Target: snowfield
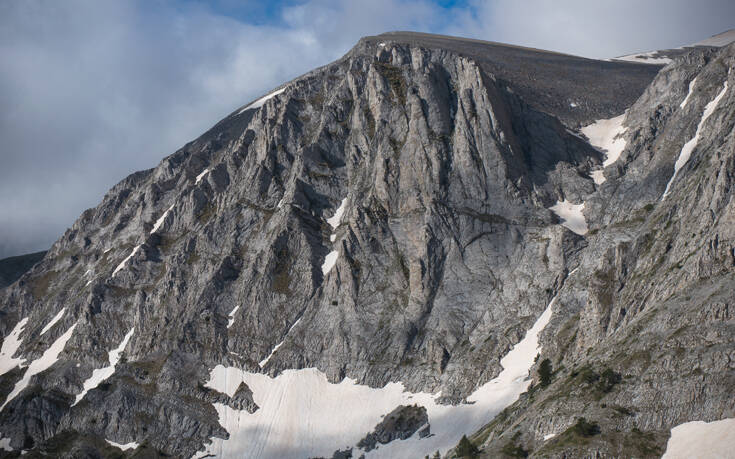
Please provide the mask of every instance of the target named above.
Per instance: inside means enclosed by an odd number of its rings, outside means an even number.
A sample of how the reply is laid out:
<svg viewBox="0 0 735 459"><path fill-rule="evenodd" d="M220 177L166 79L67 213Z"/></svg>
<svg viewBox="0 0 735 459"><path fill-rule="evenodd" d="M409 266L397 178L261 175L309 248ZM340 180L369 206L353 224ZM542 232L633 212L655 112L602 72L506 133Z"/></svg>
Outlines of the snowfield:
<svg viewBox="0 0 735 459"><path fill-rule="evenodd" d="M19 338L20 335L23 331L25 326L28 321L28 317L25 317L17 323L8 336L4 339L0 353L0 375L2 375L19 365L22 365L26 359L22 358L13 358L13 356L20 346L23 340Z"/></svg>
<svg viewBox="0 0 735 459"><path fill-rule="evenodd" d="M549 208L551 210L562 219L561 225L580 235L583 235L587 233L588 229L585 218L582 212L584 208L584 202L576 205L566 200L559 201L553 206Z"/></svg>
<svg viewBox="0 0 735 459"><path fill-rule="evenodd" d="M671 429L671 435L662 459L689 459L693 458L704 459L722 459L735 457L735 417L712 422L694 421L679 425Z"/></svg>
<svg viewBox="0 0 735 459"><path fill-rule="evenodd" d="M44 371L52 366L58 359L59 354L63 351L67 341L70 339L77 324L74 324L62 335L45 351L41 357L31 363L26 370L21 380L17 382L14 388L8 396L6 400L0 408L1 412L7 404L29 385L31 377Z"/></svg>
<svg viewBox="0 0 735 459"><path fill-rule="evenodd" d="M330 383L322 372L316 369L286 370L274 378L263 374L246 372L237 368L219 365L212 369L206 386L232 396L242 381L247 384L259 409L254 414L233 409L223 404L215 403L220 423L231 436L227 440L216 438L193 457L299 458L321 456L330 457L336 450L352 447L378 424L383 416L399 405L418 404L427 409L432 436L421 439L417 435L405 440L397 440L366 453L367 458L423 457L438 450L443 453L456 445L462 435L476 431L503 409L517 400L530 384L528 373L539 350L538 337L551 318L555 297L524 337L501 361L503 370L496 378L480 387L466 399L469 403L454 406L437 404L440 394L408 393L401 383L390 383L381 388L371 388L348 378L336 384ZM363 452L356 448L352 457L357 457Z"/></svg>
<svg viewBox="0 0 735 459"><path fill-rule="evenodd" d="M135 442L131 442L126 444L120 444L109 440L105 440L106 442L112 446L120 449L124 451L130 449L137 449L140 445L141 444Z"/></svg>
<svg viewBox="0 0 735 459"><path fill-rule="evenodd" d="M581 129L581 132L589 139L589 143L601 152L606 156L601 169L603 169L617 161L626 145L626 142L622 136L627 129L622 125L625 118L625 113L616 117L608 119L601 119ZM592 176L596 184L601 184L605 182L605 178L602 170L592 171Z"/></svg>

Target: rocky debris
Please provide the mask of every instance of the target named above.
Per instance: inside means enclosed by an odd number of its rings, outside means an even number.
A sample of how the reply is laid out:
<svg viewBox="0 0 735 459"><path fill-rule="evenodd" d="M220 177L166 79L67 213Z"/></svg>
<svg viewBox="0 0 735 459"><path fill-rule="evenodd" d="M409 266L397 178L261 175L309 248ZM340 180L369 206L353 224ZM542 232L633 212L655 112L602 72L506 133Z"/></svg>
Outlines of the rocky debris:
<svg viewBox="0 0 735 459"><path fill-rule="evenodd" d="M382 421L376 425L374 430L356 444L356 446L368 452L376 448L377 444L386 444L396 440L404 440L411 437L418 432L419 437L423 438L430 435L430 427L427 412L425 408L417 405L409 406L401 405L386 415Z"/></svg>
<svg viewBox="0 0 735 459"><path fill-rule="evenodd" d="M229 401L228 406L238 410L245 410L252 414L259 409L258 405L253 401L253 393L249 387L243 382L241 382L236 391Z"/></svg>

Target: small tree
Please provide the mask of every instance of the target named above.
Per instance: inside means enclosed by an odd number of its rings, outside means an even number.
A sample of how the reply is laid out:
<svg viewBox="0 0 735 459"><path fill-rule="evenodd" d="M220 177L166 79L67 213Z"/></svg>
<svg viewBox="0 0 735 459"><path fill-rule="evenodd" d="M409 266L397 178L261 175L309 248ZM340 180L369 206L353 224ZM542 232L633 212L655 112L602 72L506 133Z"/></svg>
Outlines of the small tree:
<svg viewBox="0 0 735 459"><path fill-rule="evenodd" d="M539 367L538 371L540 383L541 387L546 387L551 383L552 369L552 365L551 361L547 358L542 361Z"/></svg>
<svg viewBox="0 0 735 459"><path fill-rule="evenodd" d="M441 456L438 450L434 453L433 458L434 459L441 459Z"/></svg>
<svg viewBox="0 0 735 459"><path fill-rule="evenodd" d="M470 442L464 434L456 449L458 457L468 458L472 458L476 456L479 452L475 445Z"/></svg>

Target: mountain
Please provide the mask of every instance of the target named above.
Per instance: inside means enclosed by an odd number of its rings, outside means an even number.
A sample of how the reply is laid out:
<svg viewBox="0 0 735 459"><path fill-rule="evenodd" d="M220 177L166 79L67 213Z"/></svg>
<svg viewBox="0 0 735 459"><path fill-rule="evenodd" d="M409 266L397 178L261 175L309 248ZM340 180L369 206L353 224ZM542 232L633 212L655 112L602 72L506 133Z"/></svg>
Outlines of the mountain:
<svg viewBox="0 0 735 459"><path fill-rule="evenodd" d="M285 84L236 111L152 169L134 173L113 187L96 208L87 210L34 267L0 293L0 401L0 446L5 456L104 457L423 457L437 452L451 456L474 448L486 457L648 457L681 454L692 431L715 452L729 443L710 441L735 417L733 357L735 249L733 187L735 164L733 75L735 46L693 48L664 67L633 62L601 61L490 42L405 32L363 38L342 58Z"/></svg>
<svg viewBox="0 0 735 459"><path fill-rule="evenodd" d="M0 289L5 287L13 283L19 278L35 264L43 258L46 252L44 251L34 253L0 259Z"/></svg>

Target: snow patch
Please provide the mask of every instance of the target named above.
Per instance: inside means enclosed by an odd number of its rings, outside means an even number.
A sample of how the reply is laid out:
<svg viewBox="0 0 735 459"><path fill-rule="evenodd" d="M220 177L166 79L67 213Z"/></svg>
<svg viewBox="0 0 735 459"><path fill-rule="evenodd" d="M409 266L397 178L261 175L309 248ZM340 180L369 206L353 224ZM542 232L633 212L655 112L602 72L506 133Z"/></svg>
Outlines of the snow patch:
<svg viewBox="0 0 735 459"><path fill-rule="evenodd" d="M82 392L76 396L76 401L71 405L73 406L80 402L86 394L112 375L115 371L116 364L119 362L120 356L134 332L134 326L126 335L118 347L108 352L109 366L93 370L92 374L88 379L84 381Z"/></svg>
<svg viewBox="0 0 735 459"><path fill-rule="evenodd" d="M578 107L578 104L574 102L571 102L570 105L571 108L574 108Z"/></svg>
<svg viewBox="0 0 735 459"><path fill-rule="evenodd" d="M671 429L671 435L662 459L685 459L694 458L705 459L726 458L731 457L735 448L735 419L731 418L712 422L694 421L681 424Z"/></svg>
<svg viewBox="0 0 735 459"><path fill-rule="evenodd" d="M161 216L155 223L153 228L150 232L150 234L152 234L156 232L161 227L170 211L172 210L175 204L172 204Z"/></svg>
<svg viewBox="0 0 735 459"><path fill-rule="evenodd" d="M266 101L284 92L286 88L280 89L258 99L254 102L245 107L238 112L238 115L248 110L253 109L259 108L264 105Z"/></svg>
<svg viewBox="0 0 735 459"><path fill-rule="evenodd" d="M653 56L659 52L657 51L652 51L650 52L642 53L638 53L614 58L614 60L618 60L632 62L661 65L662 64L669 64L672 60L672 59L664 57L657 58Z"/></svg>
<svg viewBox="0 0 735 459"><path fill-rule="evenodd" d="M14 388L8 396L6 400L0 408L0 411L24 389L28 386L30 380L33 376L42 372L51 367L57 361L59 355L63 350L67 341L70 339L77 324L74 324L62 335L45 351L41 357L31 363L26 370L21 380L17 382Z"/></svg>
<svg viewBox="0 0 735 459"><path fill-rule="evenodd" d="M726 92L728 87L728 82L725 81L722 89L713 100L706 105L694 137L685 143L675 164L674 172L666 187L665 191L661 199L663 201L669 193L672 184L679 171L688 161L701 136L701 132L705 122L711 115Z"/></svg>
<svg viewBox="0 0 735 459"><path fill-rule="evenodd" d="M13 449L10 445L11 438L0 438L0 449L1 449L8 452L13 451Z"/></svg>
<svg viewBox="0 0 735 459"><path fill-rule="evenodd" d="M559 201L553 206L549 208L551 210L562 219L561 225L580 235L583 235L587 233L588 229L585 218L582 212L584 208L584 202L576 205L566 200Z"/></svg>
<svg viewBox="0 0 735 459"><path fill-rule="evenodd" d="M124 451L130 449L137 449L140 445L141 444L135 442L131 442L126 444L120 444L106 439L105 441L112 446L120 449Z"/></svg>
<svg viewBox="0 0 735 459"><path fill-rule="evenodd" d="M132 251L115 269L112 274L114 278L115 274L125 267L126 263L139 251L142 246L143 245L137 245Z"/></svg>
<svg viewBox="0 0 735 459"><path fill-rule="evenodd" d="M281 198L277 204L277 208L281 209L284 203L284 198Z"/></svg>
<svg viewBox="0 0 735 459"><path fill-rule="evenodd" d="M609 119L600 119L581 129L581 132L589 139L589 143L600 151L606 156L602 166L603 169L617 161L625 147L626 142L622 135L627 129L622 125L625 118L625 113ZM593 171L592 175L596 184L601 184L605 182L604 174L601 172Z"/></svg>
<svg viewBox="0 0 735 459"><path fill-rule="evenodd" d="M39 336L43 335L55 325L63 316L66 308L64 307L54 317L42 330Z"/></svg>
<svg viewBox="0 0 735 459"><path fill-rule="evenodd" d="M681 103L679 107L683 109L687 104L689 99L693 92L693 88L694 88L697 78L696 76L689 84L688 91L688 93L684 100Z"/></svg>
<svg viewBox="0 0 735 459"><path fill-rule="evenodd" d="M546 441L556 436L555 432L550 434L544 435L543 439Z"/></svg>
<svg viewBox="0 0 735 459"><path fill-rule="evenodd" d="M233 325L235 320L234 317L235 313L236 313L240 306L238 305L233 308L233 309L229 314L229 319L228 323L227 328L229 328Z"/></svg>
<svg viewBox="0 0 735 459"><path fill-rule="evenodd" d="M402 383L390 383L382 388L371 388L348 378L336 384L330 383L324 374L316 369L286 370L275 377L219 365L212 369L206 386L232 396L242 381L253 391L254 402L260 407L254 414L233 409L224 404L214 403L220 423L231 435L227 440L216 438L195 456L266 458L331 456L336 449L355 444L378 424L383 416L399 405L418 404L427 408L432 436L420 439L417 434L406 440L396 440L366 454L366 458L422 457L437 450L443 453L455 446L463 434L475 431L487 423L504 408L517 400L530 384L528 374L540 349L538 337L551 318L555 297L523 339L501 360L503 370L496 378L482 386L466 399L471 403L454 406L436 403L441 394L415 393L406 392ZM352 454L358 456L362 453L355 448Z"/></svg>
<svg viewBox="0 0 735 459"><path fill-rule="evenodd" d="M321 267L323 275L327 275L335 265L338 258L339 252L334 250L326 255L325 260Z"/></svg>
<svg viewBox="0 0 735 459"><path fill-rule="evenodd" d="M25 317L17 323L8 336L7 335L3 341L0 351L0 375L2 375L19 365L22 365L26 358L13 358L13 356L20 346L23 340L19 338L20 335L23 331L25 326L28 321L28 317Z"/></svg>
<svg viewBox="0 0 735 459"><path fill-rule="evenodd" d="M195 185L199 184L203 177L211 170L208 168L203 171L197 176L195 181Z"/></svg>
<svg viewBox="0 0 735 459"><path fill-rule="evenodd" d="M347 198L344 198L341 203L337 210L336 210L334 215L326 220L327 222L334 230L340 225L342 217L344 213L347 200Z"/></svg>
<svg viewBox="0 0 735 459"><path fill-rule="evenodd" d="M290 332L294 329L301 320L300 316L291 326L285 335L281 342L275 345L271 352L266 358L259 362L259 366L262 368L264 367L276 352L284 343L286 338Z"/></svg>

